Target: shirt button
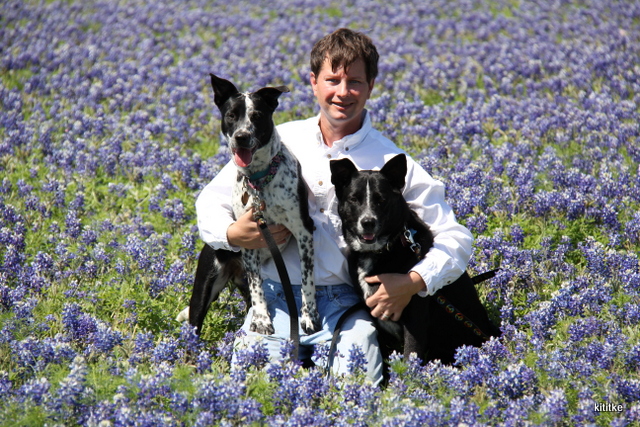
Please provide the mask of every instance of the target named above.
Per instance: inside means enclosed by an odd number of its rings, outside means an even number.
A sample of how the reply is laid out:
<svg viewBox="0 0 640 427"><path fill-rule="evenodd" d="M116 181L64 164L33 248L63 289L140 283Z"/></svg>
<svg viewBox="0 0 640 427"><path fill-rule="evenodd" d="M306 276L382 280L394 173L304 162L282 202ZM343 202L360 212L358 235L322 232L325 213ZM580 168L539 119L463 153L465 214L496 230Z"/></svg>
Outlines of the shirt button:
<svg viewBox="0 0 640 427"><path fill-rule="evenodd" d="M318 184L318 185L322 186L323 185L323 181L319 181Z"/></svg>
<svg viewBox="0 0 640 427"><path fill-rule="evenodd" d="M332 158L331 154L327 154L327 158L331 159Z"/></svg>
<svg viewBox="0 0 640 427"><path fill-rule="evenodd" d="M323 209L322 207L320 210L320 213L324 213L325 211L324 207Z"/></svg>

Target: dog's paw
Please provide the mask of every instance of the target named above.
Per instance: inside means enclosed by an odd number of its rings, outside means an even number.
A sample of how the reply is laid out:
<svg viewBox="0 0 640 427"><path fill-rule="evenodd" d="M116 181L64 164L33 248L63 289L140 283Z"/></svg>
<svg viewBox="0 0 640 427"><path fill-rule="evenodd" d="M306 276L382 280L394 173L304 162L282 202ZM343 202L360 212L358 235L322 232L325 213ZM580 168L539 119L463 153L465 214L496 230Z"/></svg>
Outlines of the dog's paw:
<svg viewBox="0 0 640 427"><path fill-rule="evenodd" d="M321 330L321 322L318 314L315 311L313 316L309 313L303 313L301 317L301 326L306 335L310 335L317 332Z"/></svg>
<svg viewBox="0 0 640 427"><path fill-rule="evenodd" d="M266 319L262 316L255 316L255 314L250 325L250 331L264 335L273 335L275 331L271 322L268 318Z"/></svg>
<svg viewBox="0 0 640 427"><path fill-rule="evenodd" d="M189 320L189 315L190 309L188 305L185 309L184 309L177 315L176 320L176 321L180 322L184 322Z"/></svg>

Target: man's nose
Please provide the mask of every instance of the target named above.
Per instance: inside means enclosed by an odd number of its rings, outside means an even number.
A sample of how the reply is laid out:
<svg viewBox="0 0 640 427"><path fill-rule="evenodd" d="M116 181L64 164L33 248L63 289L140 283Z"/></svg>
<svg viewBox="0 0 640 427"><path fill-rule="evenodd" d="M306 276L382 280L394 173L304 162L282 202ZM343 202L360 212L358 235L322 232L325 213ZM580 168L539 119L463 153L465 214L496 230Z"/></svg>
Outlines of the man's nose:
<svg viewBox="0 0 640 427"><path fill-rule="evenodd" d="M341 97L345 97L349 94L349 90L347 81L346 80L342 80L336 89L336 94Z"/></svg>

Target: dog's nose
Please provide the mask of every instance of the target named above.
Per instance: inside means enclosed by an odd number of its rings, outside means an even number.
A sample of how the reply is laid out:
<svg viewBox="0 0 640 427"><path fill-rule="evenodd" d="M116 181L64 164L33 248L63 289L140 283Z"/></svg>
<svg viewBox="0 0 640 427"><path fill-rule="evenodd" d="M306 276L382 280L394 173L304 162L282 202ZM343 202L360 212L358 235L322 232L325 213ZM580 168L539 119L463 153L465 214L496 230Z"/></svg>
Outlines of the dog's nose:
<svg viewBox="0 0 640 427"><path fill-rule="evenodd" d="M363 217L360 222L361 226L364 231L373 231L376 225L376 221L374 217Z"/></svg>
<svg viewBox="0 0 640 427"><path fill-rule="evenodd" d="M234 138L237 144L241 146L248 146L250 141L250 137L251 137L250 133L246 131L238 131L234 133Z"/></svg>

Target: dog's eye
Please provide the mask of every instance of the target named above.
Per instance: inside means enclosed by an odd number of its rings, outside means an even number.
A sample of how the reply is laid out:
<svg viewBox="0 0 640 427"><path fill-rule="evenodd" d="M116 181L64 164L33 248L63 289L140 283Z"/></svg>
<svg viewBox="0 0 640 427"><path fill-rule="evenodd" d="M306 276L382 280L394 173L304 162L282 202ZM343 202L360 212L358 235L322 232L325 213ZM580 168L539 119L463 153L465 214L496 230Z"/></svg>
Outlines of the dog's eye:
<svg viewBox="0 0 640 427"><path fill-rule="evenodd" d="M227 112L225 116L225 120L229 122L232 122L236 120L236 116L235 113L231 112Z"/></svg>
<svg viewBox="0 0 640 427"><path fill-rule="evenodd" d="M384 205L387 201L387 200L379 195L374 195L373 199L373 203L376 205Z"/></svg>

